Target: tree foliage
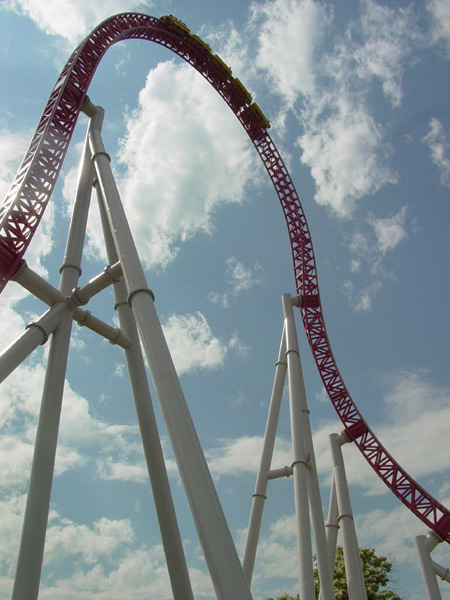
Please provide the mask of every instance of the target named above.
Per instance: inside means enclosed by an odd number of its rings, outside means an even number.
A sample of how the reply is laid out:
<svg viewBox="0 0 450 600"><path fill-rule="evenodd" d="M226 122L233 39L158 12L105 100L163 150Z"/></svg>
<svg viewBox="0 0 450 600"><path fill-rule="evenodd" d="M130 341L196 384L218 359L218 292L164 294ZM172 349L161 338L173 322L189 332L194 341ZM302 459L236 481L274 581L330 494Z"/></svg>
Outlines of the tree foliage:
<svg viewBox="0 0 450 600"><path fill-rule="evenodd" d="M363 569L363 573L366 586L368 600L403 600L391 589L391 576L393 565L385 556L377 556L374 549L368 549L360 548L360 553ZM337 547L334 576L334 587L336 600L349 600L346 580L343 550L342 547ZM278 600L300 600L299 596L293 596L286 593L278 597ZM316 587L316 598L319 598L319 584L317 567L314 572ZM266 600L273 600L271 597Z"/></svg>

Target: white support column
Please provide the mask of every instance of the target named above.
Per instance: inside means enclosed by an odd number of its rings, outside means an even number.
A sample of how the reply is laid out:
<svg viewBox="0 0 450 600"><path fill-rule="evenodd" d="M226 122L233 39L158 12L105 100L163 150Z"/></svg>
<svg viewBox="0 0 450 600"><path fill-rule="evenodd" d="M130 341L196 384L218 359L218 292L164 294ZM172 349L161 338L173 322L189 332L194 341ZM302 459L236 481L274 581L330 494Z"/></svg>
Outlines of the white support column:
<svg viewBox="0 0 450 600"><path fill-rule="evenodd" d="M367 600L367 596L362 569L355 529L349 492L341 446L344 443L348 441L345 435L331 434L329 437L332 457L334 468L334 477L339 514L339 523L342 534L344 556L349 600Z"/></svg>
<svg viewBox="0 0 450 600"><path fill-rule="evenodd" d="M90 142L97 177L117 252L121 262L127 287L128 295L143 343L155 387L162 409L180 472L214 587L218 600L251 600L251 594L199 441L170 355L145 277L111 170L108 156L105 151L99 130L91 131Z"/></svg>
<svg viewBox="0 0 450 600"><path fill-rule="evenodd" d="M286 308L289 312L289 316L294 326L295 337L293 337L297 350L297 358L293 357L298 366L300 390L299 400L303 416L304 439L305 449L308 458L307 481L312 525L314 536L316 555L320 584L320 592L322 600L334 600L333 578L329 560L324 518L318 475L311 428L304 381L296 329L295 325L293 307L300 307L300 301L299 297L291 297L291 303L286 302Z"/></svg>
<svg viewBox="0 0 450 600"><path fill-rule="evenodd" d="M38 596L47 525L59 425L72 318L68 313L53 334L51 342L34 449L33 459L23 525L21 541L15 579L12 596L12 600L36 600Z"/></svg>
<svg viewBox="0 0 450 600"><path fill-rule="evenodd" d="M268 481L267 473L270 470L275 442L287 366L286 359L286 348L285 333L283 328L282 337L276 367L271 399L267 421L260 464L255 487L243 559L243 570L250 586L251 583L257 548L267 491Z"/></svg>
<svg viewBox="0 0 450 600"><path fill-rule="evenodd" d="M315 600L315 594L309 509L308 504L307 465L309 458L306 452L304 434L305 427L304 414L300 397L302 390L301 374L299 368L299 356L297 336L293 314L292 299L289 294L283 294L282 298L284 317L284 325L286 337L286 354L288 373L291 429L293 460L294 494L295 500L299 573L300 597L304 600Z"/></svg>
<svg viewBox="0 0 450 600"><path fill-rule="evenodd" d="M33 459L15 579L11 600L36 600L38 596L44 551L53 476L64 387L72 324L72 314L64 303L65 314L53 334L50 347L34 450ZM66 248L66 260L62 270L60 289L63 294L67 294L76 286L81 269L80 263L85 232L84 226L86 222L92 182L92 170L88 165L88 145L86 140L83 165L80 174L72 221Z"/></svg>
<svg viewBox="0 0 450 600"><path fill-rule="evenodd" d="M420 564L424 580L428 600L442 600L442 598L437 580L434 564L431 558L431 552L440 541L443 541L430 531L428 536L421 535L416 537L415 540L416 547L419 557Z"/></svg>
<svg viewBox="0 0 450 600"><path fill-rule="evenodd" d="M114 284L117 313L121 327L133 342L125 351L129 375L144 452L166 559L174 600L193 600L193 594L171 492L150 392L144 360L142 354L138 332L131 308L127 300L127 292L123 279ZM99 205L109 262L117 262L117 255L101 197L99 197Z"/></svg>

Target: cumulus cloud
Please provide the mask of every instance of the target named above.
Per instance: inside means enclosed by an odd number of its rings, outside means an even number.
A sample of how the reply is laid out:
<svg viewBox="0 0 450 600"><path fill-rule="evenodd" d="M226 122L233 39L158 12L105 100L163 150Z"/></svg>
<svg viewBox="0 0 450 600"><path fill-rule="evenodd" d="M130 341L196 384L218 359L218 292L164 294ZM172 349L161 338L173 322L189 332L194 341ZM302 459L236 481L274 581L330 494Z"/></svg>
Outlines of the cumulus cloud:
<svg viewBox="0 0 450 600"><path fill-rule="evenodd" d="M383 92L394 106L399 106L402 98L402 91L401 87L403 71L406 65L406 60L411 52L414 42L420 40L420 35L411 7L393 9L370 0L364 0L361 21L361 32L365 43L357 49L355 57L359 76L363 78L377 78L381 83Z"/></svg>
<svg viewBox="0 0 450 600"><path fill-rule="evenodd" d="M377 246L378 250L383 254L394 249L405 240L406 236L405 223L406 211L406 207L402 207L394 217L375 219L373 218L369 219L370 224L372 225L376 236Z"/></svg>
<svg viewBox="0 0 450 600"><path fill-rule="evenodd" d="M240 203L244 200L247 183L255 177L253 170L256 158L240 125L216 93L190 66L166 62L160 64L148 74L146 84L139 97L139 107L128 119L126 136L121 145L120 157L121 167L127 171L120 184L130 222L141 257L148 267L165 266L176 257L180 243L200 232L211 233L214 228L214 216L223 203Z"/></svg>
<svg viewBox="0 0 450 600"><path fill-rule="evenodd" d="M28 147L32 133L30 132L13 132L3 128L0 132L0 196L2 200L7 194L18 169L21 161Z"/></svg>
<svg viewBox="0 0 450 600"><path fill-rule="evenodd" d="M237 295L252 288L252 287L264 285L265 281L261 274L262 269L260 265L256 262L254 269L246 266L234 257L230 257L226 262L227 266L226 273L226 277L232 286L233 295Z"/></svg>
<svg viewBox="0 0 450 600"><path fill-rule="evenodd" d="M430 121L428 134L421 139L429 147L433 164L437 167L440 174L440 181L443 186L450 187L450 146L442 123L433 117Z"/></svg>
<svg viewBox="0 0 450 600"><path fill-rule="evenodd" d="M434 42L438 44L442 44L449 57L450 55L450 6L446 0L430 0L427 4L427 8L432 18L432 24L430 30L430 32Z"/></svg>
<svg viewBox="0 0 450 600"><path fill-rule="evenodd" d="M316 184L316 201L342 217L350 217L358 201L389 183L396 183L397 177L388 164L390 150L384 139L384 132L371 113L369 106L369 96L375 86L380 86L387 100L394 106L399 106L402 96L402 74L419 36L412 10L386 7L370 0L365 0L361 5L361 21L350 23L344 36L336 37L333 33L333 13L329 7L311 0L296 2L288 0L277 0L254 7L254 16L260 27L257 61L258 67L269 73L277 91L295 111L304 131L298 141L302 154L301 161L309 167Z"/></svg>
<svg viewBox="0 0 450 600"><path fill-rule="evenodd" d="M234 297L248 291L254 287L263 287L267 284L264 276L262 267L256 262L254 267L248 267L234 257L230 257L226 262L225 281L227 285L225 292L220 293L214 290L208 294L208 299L215 304L219 304L226 308L230 308L230 295Z"/></svg>
<svg viewBox="0 0 450 600"><path fill-rule="evenodd" d="M315 90L315 70L318 58L316 54L321 45L326 31L331 21L331 16L322 5L311 0L306 0L299 2L292 0L276 0L275 2L255 3L252 8L252 19L254 24L259 24L259 48L256 60L259 67L268 71L278 90L292 106L298 94L308 94Z"/></svg>
<svg viewBox="0 0 450 600"><path fill-rule="evenodd" d="M307 126L307 132L299 138L299 144L302 150L302 162L310 167L317 189L315 198L318 203L328 207L341 217L348 217L354 209L356 201L376 191L385 184L396 182L395 178L381 156L389 152L383 141L382 132L373 119L363 108L347 98L335 98L333 102L333 115L324 120L320 120L312 127Z"/></svg>
<svg viewBox="0 0 450 600"><path fill-rule="evenodd" d="M259 465L262 449L263 438L259 436L244 436L240 438L219 440L219 445L210 449L205 453L211 472L216 476L233 476L245 474L254 474L258 472ZM272 464L273 468L280 468L292 464L292 453L290 440L285 440L281 438L277 440Z"/></svg>
<svg viewBox="0 0 450 600"><path fill-rule="evenodd" d="M80 0L75 3L68 0L6 0L4 6L22 15L26 15L36 23L38 27L48 34L60 36L67 39L71 46L77 43L92 29L107 17L120 12L131 12L144 4L148 9L153 3L147 1L143 3L132 0L98 0L94 3L87 0Z"/></svg>
<svg viewBox="0 0 450 600"><path fill-rule="evenodd" d="M47 536L45 560L52 565L63 560L68 557L80 554L87 563L96 563L102 556L109 556L123 545L130 543L134 537L134 533L130 521L126 519L122 520L113 520L102 518L92 524L92 527L77 524L69 520L61 517L53 512L50 521Z"/></svg>
<svg viewBox="0 0 450 600"><path fill-rule="evenodd" d="M163 325L163 329L178 375L194 371L198 369L214 369L223 365L227 354L231 348L241 354L245 347L235 333L227 344L213 335L212 331L205 317L200 311L194 315L171 315Z"/></svg>
<svg viewBox="0 0 450 600"><path fill-rule="evenodd" d="M60 598L75 600L90 597L100 600L119 600L129 596L140 598L156 596L162 600L171 600L172 596L162 545L136 544L136 533L129 519L110 519L103 517L91 523L78 523L62 516L57 510L52 509L49 517L43 575L39 594L43 599ZM0 502L3 518L0 524L0 562L2 569L0 580L0 592L3 598L10 597L18 548L18 539L23 516L24 497L18 496ZM211 585L208 574L193 567L190 572L196 597L211 597ZM61 561L65 562L64 575L53 576Z"/></svg>
<svg viewBox="0 0 450 600"><path fill-rule="evenodd" d="M44 374L44 368L40 364L33 366L20 366L3 383L0 389L0 430L2 434L2 441L0 445L1 465L1 486L9 491L23 489L28 480L31 464L37 419L39 411ZM94 461L94 456L101 456L97 460L106 461L112 456L116 462L124 461L131 455L142 454L137 426L115 425L101 420L93 416L87 400L72 390L70 383L66 381L55 467L56 476Z"/></svg>
<svg viewBox="0 0 450 600"><path fill-rule="evenodd" d="M359 311L370 310L374 297L381 290L386 279L392 276L385 264L388 253L393 251L408 238L407 207L403 205L394 215L384 218L377 218L371 215L362 223L358 225L352 235L349 247L352 257L350 267L353 277L361 280L357 286L352 280L347 280L341 285L341 290L349 299L354 310Z"/></svg>

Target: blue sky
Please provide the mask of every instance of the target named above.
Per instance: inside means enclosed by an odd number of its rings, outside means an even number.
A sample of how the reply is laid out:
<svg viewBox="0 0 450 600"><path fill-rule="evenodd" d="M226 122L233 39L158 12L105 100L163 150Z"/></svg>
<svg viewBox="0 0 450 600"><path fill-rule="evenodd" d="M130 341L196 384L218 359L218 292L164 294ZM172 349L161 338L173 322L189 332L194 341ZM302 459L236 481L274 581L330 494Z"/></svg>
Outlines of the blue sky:
<svg viewBox="0 0 450 600"><path fill-rule="evenodd" d="M143 2L122 1L2 0L1 6L0 190L5 196L60 70L78 42L102 20L117 12L136 11L158 16L173 13L202 37L246 85L272 124L271 134L289 168L305 210L313 240L327 329L341 373L360 410L391 453L426 489L450 506L448 284L450 156L450 105L449 101L450 9L446 0L383 2L316 2L312 0ZM237 547L242 553L282 326L281 293L295 291L286 226L274 191L238 121L198 74L166 50L148 42L127 41L109 49L88 92L94 103L106 108L104 136L147 276L187 400ZM171 597L122 351L74 325L40 597L67 600ZM8 597L12 586L47 349L42 347L2 385L0 392L0 596ZM352 446L344 449L360 544L396 560L396 593L417 600L425 595L414 547L414 537L427 531L384 487ZM292 480L271 482L253 584L254 600L297 590ZM87 118L81 116L53 200L26 256L30 265L57 286ZM326 398L298 319L300 343L324 504L328 504L330 465L328 434L342 430L331 405ZM154 402L196 599L214 597L155 396ZM5 348L44 308L11 282L1 296L1 338ZM93 206L83 267L83 281L102 271L106 261ZM273 467L290 463L289 419L284 406ZM88 308L109 322L115 322L112 294L105 292ZM450 564L447 546L434 553L444 567ZM442 586L442 598L450 598L449 585Z"/></svg>

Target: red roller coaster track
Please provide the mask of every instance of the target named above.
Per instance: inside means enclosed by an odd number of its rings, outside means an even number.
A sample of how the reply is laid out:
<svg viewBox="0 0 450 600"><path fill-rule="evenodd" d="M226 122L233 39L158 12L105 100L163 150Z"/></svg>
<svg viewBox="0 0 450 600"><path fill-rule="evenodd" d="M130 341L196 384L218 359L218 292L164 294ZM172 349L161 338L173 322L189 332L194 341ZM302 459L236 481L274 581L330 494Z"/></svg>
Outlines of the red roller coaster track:
<svg viewBox="0 0 450 600"><path fill-rule="evenodd" d="M191 35L189 29L174 18L156 18L141 14L125 13L110 18L102 23L77 47L64 68L52 92L25 157L0 211L0 292L14 275L38 225L49 200L59 173L79 114L82 108L90 82L100 61L109 47L124 39L143 39L155 42L173 51L197 70L216 90L230 107L245 129L261 158L275 188L285 216L291 245L297 293L302 300L301 311L304 326L315 361L328 395L344 426L347 435L357 446L370 465L393 493L424 523L442 539L450 543L450 511L436 500L411 477L385 449L364 420L346 388L335 361L326 331L320 300L314 255L310 233L300 201L286 167L267 130L268 123L240 82L232 77L230 69L196 36Z"/></svg>

